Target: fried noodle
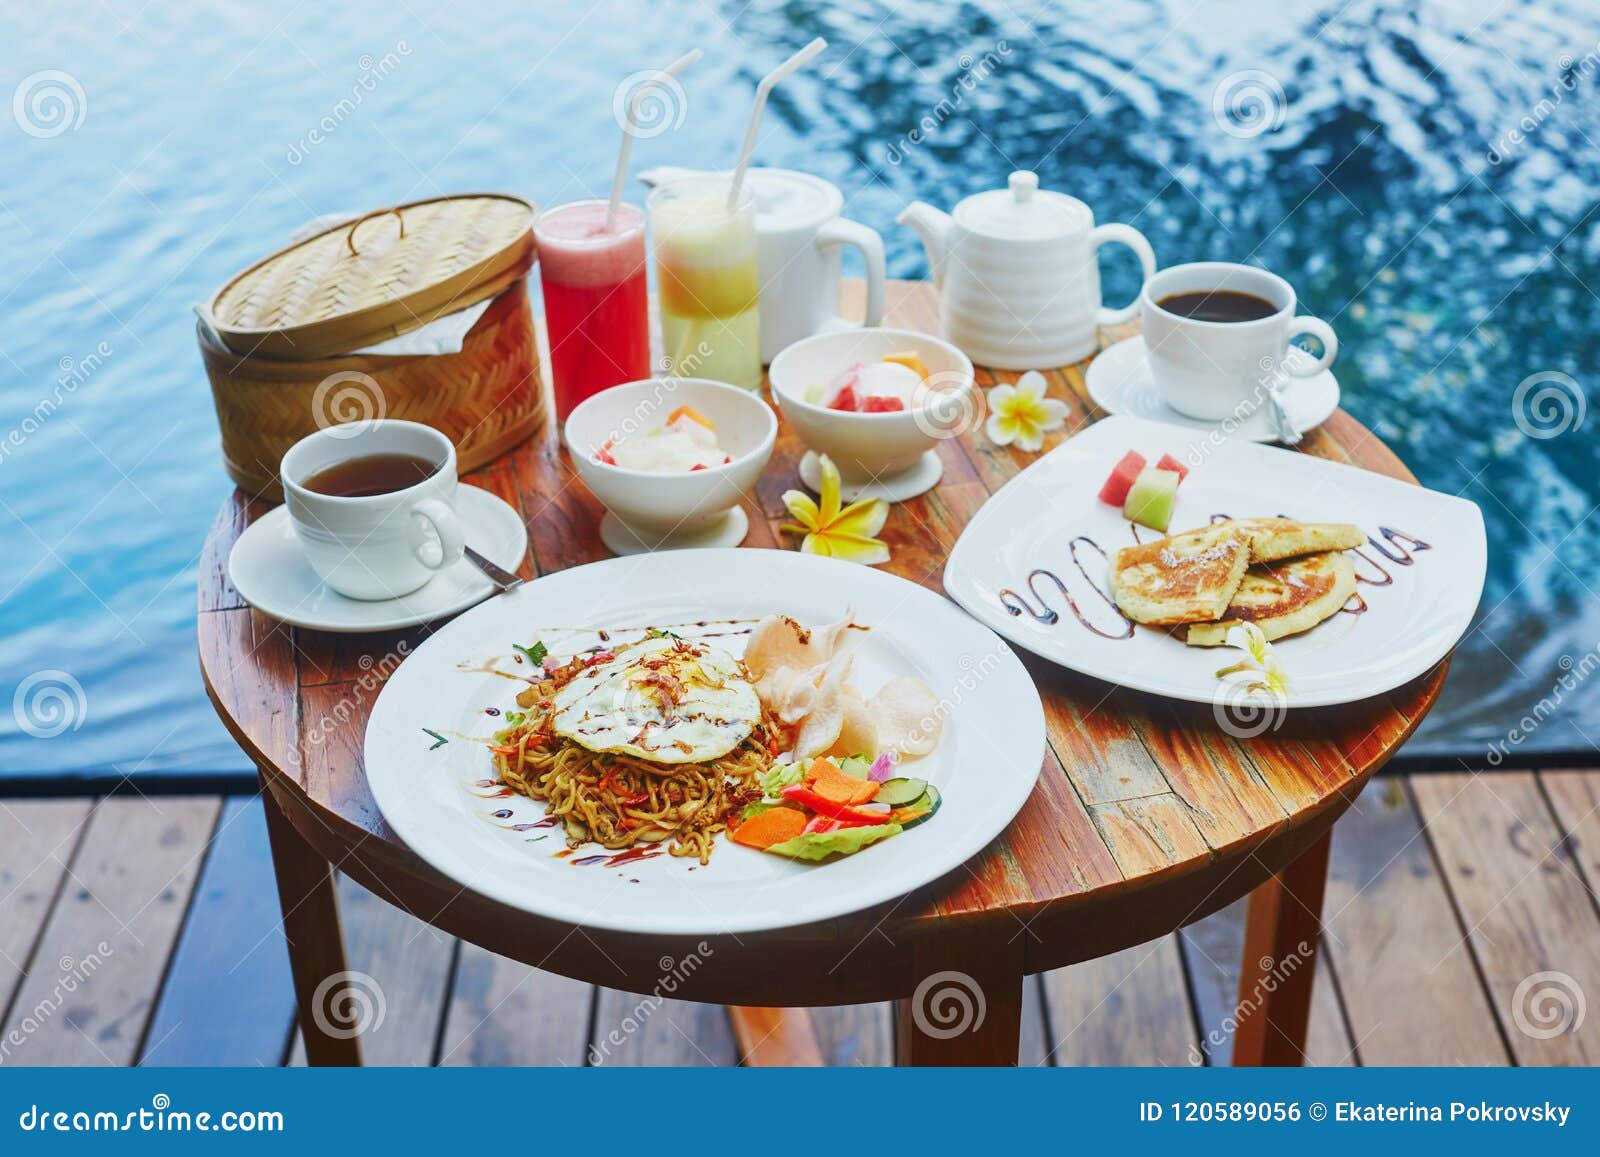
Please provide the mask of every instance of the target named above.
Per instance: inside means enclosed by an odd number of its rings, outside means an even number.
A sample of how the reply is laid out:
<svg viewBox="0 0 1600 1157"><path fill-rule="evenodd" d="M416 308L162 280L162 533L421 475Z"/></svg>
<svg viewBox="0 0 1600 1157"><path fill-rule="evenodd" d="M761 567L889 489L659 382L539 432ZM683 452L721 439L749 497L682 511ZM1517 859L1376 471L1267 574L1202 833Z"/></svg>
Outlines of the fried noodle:
<svg viewBox="0 0 1600 1157"><path fill-rule="evenodd" d="M569 847L592 842L615 851L643 844L668 844L672 855L708 862L716 838L745 805L763 797L757 779L773 766L778 725L766 715L737 747L721 757L701 763L658 763L627 754L594 752L554 732L551 695L583 667L578 659L517 697L530 710L518 723L497 734L491 750L501 783L547 806L547 814L563 821Z"/></svg>

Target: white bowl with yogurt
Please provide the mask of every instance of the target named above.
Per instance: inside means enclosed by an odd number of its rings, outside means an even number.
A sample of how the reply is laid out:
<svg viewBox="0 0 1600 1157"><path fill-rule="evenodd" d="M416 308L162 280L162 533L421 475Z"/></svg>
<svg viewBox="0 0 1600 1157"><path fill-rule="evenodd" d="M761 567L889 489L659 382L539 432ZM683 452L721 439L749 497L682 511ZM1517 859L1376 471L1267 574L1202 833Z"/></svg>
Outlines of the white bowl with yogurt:
<svg viewBox="0 0 1600 1157"><path fill-rule="evenodd" d="M760 394L719 382L692 378L656 378L614 386L587 399L572 411L563 430L578 475L607 510L598 528L604 544L616 554L627 555L656 550L737 546L746 538L749 522L740 503L751 493L772 452L777 431L776 415Z"/></svg>
<svg viewBox="0 0 1600 1157"><path fill-rule="evenodd" d="M900 502L936 486L944 470L936 448L940 441L966 432L981 419L981 401L974 386L972 363L959 349L938 337L911 330L872 328L819 334L789 346L770 365L769 381L773 399L810 452L801 460L800 477L815 491L819 484L818 455L826 454L839 467L845 498L877 497ZM858 364L857 389L865 395L897 398L905 408L875 412L830 409L828 394L845 371ZM900 372L904 367L884 364L887 357L912 353L926 366L926 378Z"/></svg>

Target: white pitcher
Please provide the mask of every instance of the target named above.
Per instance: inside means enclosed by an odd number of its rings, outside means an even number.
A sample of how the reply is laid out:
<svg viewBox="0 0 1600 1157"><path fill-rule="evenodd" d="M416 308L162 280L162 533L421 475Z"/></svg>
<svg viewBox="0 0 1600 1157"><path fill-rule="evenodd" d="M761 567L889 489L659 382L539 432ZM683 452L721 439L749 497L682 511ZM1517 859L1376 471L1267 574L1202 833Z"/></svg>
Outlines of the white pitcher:
<svg viewBox="0 0 1600 1157"><path fill-rule="evenodd" d="M885 259L881 237L870 227L842 217L843 196L838 188L825 180L797 171L759 167L750 169L746 179L755 196L760 295L759 300L761 361L767 364L792 343L826 330L857 327L838 315L841 275L841 247L858 248L866 268L865 326L877 326L882 320L885 286ZM695 170L661 167L641 172L638 180L650 187L686 176L698 175Z"/></svg>
<svg viewBox="0 0 1600 1157"><path fill-rule="evenodd" d="M944 335L979 365L1008 370L1049 369L1080 361L1096 352L1099 327L1129 320L1138 309L1138 298L1118 310L1102 307L1097 254L1100 246L1113 241L1131 247L1142 265L1142 281L1155 273L1156 259L1147 238L1127 224L1095 225L1092 209L1076 198L1039 189L1037 175L1029 170L1011 173L1009 187L965 197L949 215L921 201L909 205L896 220L918 232L926 249L934 281L941 287Z"/></svg>

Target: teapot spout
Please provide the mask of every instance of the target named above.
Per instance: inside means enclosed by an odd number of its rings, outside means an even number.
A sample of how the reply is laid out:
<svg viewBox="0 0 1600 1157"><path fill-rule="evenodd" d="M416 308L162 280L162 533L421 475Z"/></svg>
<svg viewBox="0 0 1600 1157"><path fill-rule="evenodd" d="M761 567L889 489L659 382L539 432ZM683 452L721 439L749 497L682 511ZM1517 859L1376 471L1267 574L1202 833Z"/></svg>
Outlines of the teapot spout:
<svg viewBox="0 0 1600 1157"><path fill-rule="evenodd" d="M932 279L937 286L943 283L953 220L948 214L924 202L916 201L907 206L897 217L897 223L911 227L920 238L927 254Z"/></svg>

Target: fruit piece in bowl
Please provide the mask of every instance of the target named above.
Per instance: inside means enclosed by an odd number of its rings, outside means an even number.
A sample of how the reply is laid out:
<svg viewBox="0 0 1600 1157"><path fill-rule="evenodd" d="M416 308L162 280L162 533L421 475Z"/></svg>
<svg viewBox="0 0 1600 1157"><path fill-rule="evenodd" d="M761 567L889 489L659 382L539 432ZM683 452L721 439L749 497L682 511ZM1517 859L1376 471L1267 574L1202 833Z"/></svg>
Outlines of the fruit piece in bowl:
<svg viewBox="0 0 1600 1157"><path fill-rule="evenodd" d="M666 549L739 545L749 530L741 499L752 490L772 451L777 430L777 419L767 402L750 391L715 381L686 378L659 378L615 386L593 395L574 409L565 426L565 437L576 472L607 510L600 524L600 537L615 554L629 554Z"/></svg>
<svg viewBox="0 0 1600 1157"><path fill-rule="evenodd" d="M801 462L801 479L814 491L819 485L818 455L828 455L839 467L846 499L871 496L898 502L929 490L940 479L943 469L935 449L941 439L960 435L977 422L981 414L970 361L957 348L931 335L905 330L867 328L824 332L796 343L780 353L768 370L773 399L810 452Z"/></svg>

